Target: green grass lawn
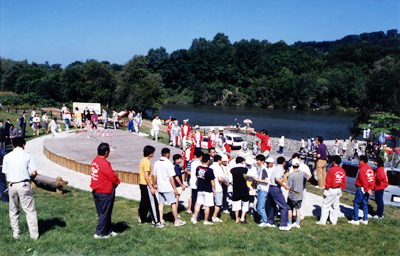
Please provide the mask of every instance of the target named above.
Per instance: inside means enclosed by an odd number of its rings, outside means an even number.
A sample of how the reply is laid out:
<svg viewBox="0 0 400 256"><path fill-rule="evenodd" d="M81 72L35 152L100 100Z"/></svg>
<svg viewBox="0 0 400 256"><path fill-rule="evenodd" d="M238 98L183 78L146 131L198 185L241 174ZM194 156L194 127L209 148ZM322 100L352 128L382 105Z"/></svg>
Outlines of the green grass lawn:
<svg viewBox="0 0 400 256"><path fill-rule="evenodd" d="M222 214L223 223L217 223L213 226L204 226L201 221L194 226L190 221L190 215L182 211L182 219L188 223L182 227L175 227L171 224L162 229L155 228L150 224L141 225L137 224L139 203L135 201L117 197L112 216L114 231L118 232L118 236L105 240L97 240L92 237L97 224L97 215L91 193L68 187L69 191L62 196L57 196L54 192L38 188L34 189L36 206L38 214L40 235L39 240L32 240L29 236L26 224L25 215L21 210L20 222L22 235L18 240L13 240L8 214L8 205L0 202L0 227L1 255L285 255L289 254L296 255L359 255L363 254L378 255L398 255L400 250L400 221L389 216L382 220L371 220L368 226L353 226L347 223L347 219L341 218L336 226L328 225L324 227L315 225L316 217L307 217L301 224L301 228L292 230L288 232L280 231L276 228L259 228L248 214L249 225L235 224L228 214ZM166 207L166 220L170 221L170 208Z"/></svg>

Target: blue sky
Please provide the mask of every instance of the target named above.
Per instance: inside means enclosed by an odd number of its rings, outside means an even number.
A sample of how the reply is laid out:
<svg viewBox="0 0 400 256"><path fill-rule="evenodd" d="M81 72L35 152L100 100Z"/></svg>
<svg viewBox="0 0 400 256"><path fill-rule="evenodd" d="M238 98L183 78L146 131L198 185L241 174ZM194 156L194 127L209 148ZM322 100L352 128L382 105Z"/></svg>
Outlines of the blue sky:
<svg viewBox="0 0 400 256"><path fill-rule="evenodd" d="M245 1L225 0L204 1L152 0L17 0L0 0L1 13L1 57L40 63L47 61L51 64L60 63L64 67L75 61L86 61L86 59L106 60L112 63L124 64L135 55L146 55L149 49L163 46L170 53L178 49L188 49L193 39L201 37L211 40L220 31L229 37L231 43L244 39L267 40L272 43L282 40L289 44L299 41L313 41L336 40L350 34L360 34L365 32L384 31L395 28L400 30L400 0L378 0L374 1L362 0L304 0L300 1L266 0L249 0Z"/></svg>

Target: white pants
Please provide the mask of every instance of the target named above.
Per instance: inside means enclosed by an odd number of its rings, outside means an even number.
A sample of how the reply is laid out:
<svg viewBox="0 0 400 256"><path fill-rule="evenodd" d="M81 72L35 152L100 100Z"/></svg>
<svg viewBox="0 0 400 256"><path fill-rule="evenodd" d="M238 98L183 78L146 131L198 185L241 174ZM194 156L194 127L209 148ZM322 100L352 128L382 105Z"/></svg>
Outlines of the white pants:
<svg viewBox="0 0 400 256"><path fill-rule="evenodd" d="M172 145L173 147L178 146L179 148L180 144L179 136L176 136L172 135L171 137L172 141Z"/></svg>
<svg viewBox="0 0 400 256"><path fill-rule="evenodd" d="M139 131L139 125L138 124L134 124L134 129L136 134L137 133L138 135Z"/></svg>
<svg viewBox="0 0 400 256"><path fill-rule="evenodd" d="M184 150L186 147L187 140L187 136L184 136L182 139L182 146Z"/></svg>
<svg viewBox="0 0 400 256"><path fill-rule="evenodd" d="M155 141L158 141L159 130L153 129L154 133Z"/></svg>
<svg viewBox="0 0 400 256"><path fill-rule="evenodd" d="M328 214L330 213L330 219L331 223L335 225L337 222L339 211L339 205L340 205L339 201L342 194L341 188L331 188L329 189L324 191L323 204L322 202L321 211L321 215L320 222L324 224L326 224L326 222L328 218Z"/></svg>
<svg viewBox="0 0 400 256"><path fill-rule="evenodd" d="M19 204L20 201L22 208L26 214L26 217L29 231L32 238L38 238L39 236L38 224L37 215L35 207L34 195L33 194L30 182L20 182L9 187L9 212L11 227L15 235L20 233L19 222L19 210L20 212Z"/></svg>

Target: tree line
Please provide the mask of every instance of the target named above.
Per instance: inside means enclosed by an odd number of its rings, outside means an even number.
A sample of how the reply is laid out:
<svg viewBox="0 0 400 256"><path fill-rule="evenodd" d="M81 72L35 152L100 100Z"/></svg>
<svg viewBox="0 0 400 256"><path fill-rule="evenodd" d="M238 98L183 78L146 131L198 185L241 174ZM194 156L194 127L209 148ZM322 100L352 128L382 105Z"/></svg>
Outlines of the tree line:
<svg viewBox="0 0 400 256"><path fill-rule="evenodd" d="M60 102L85 101L98 102L109 108L145 110L157 111L162 103L236 105L262 107L308 109L319 108L332 110L345 109L357 109L360 113L356 122L365 121L372 112L379 111L400 114L400 37L397 28L383 32L364 33L360 35L350 35L336 41L318 42L298 42L288 46L283 40L273 44L265 40L242 40L232 43L225 34L219 33L211 40L200 38L194 39L189 49L180 49L168 54L165 48L149 49L147 56L135 56L123 65L112 64L107 61L90 60L73 62L63 69L60 64L40 64L1 58L1 90L13 92L19 95L3 99L3 104L17 105L23 103L50 105Z"/></svg>

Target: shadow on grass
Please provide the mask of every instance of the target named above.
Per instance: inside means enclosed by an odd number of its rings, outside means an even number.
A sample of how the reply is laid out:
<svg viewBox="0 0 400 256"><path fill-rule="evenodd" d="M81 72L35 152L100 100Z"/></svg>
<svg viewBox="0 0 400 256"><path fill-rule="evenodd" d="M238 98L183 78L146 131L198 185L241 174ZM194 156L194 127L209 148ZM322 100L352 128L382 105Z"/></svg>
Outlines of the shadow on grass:
<svg viewBox="0 0 400 256"><path fill-rule="evenodd" d="M340 205L340 212L342 212L346 218L350 220L351 219L352 219L354 211L352 207L347 207L343 205Z"/></svg>
<svg viewBox="0 0 400 256"><path fill-rule="evenodd" d="M125 223L127 222L119 222L112 224L112 230L118 233L121 233L126 230L131 228L130 226Z"/></svg>
<svg viewBox="0 0 400 256"><path fill-rule="evenodd" d="M59 218L53 218L51 219L44 219L46 220L40 219L39 218L38 223L40 234L42 235L53 228L54 226L65 227L66 227L66 222L65 222Z"/></svg>
<svg viewBox="0 0 400 256"><path fill-rule="evenodd" d="M313 216L320 217L321 215L321 206L319 205L312 205L314 206L314 210L312 212Z"/></svg>

